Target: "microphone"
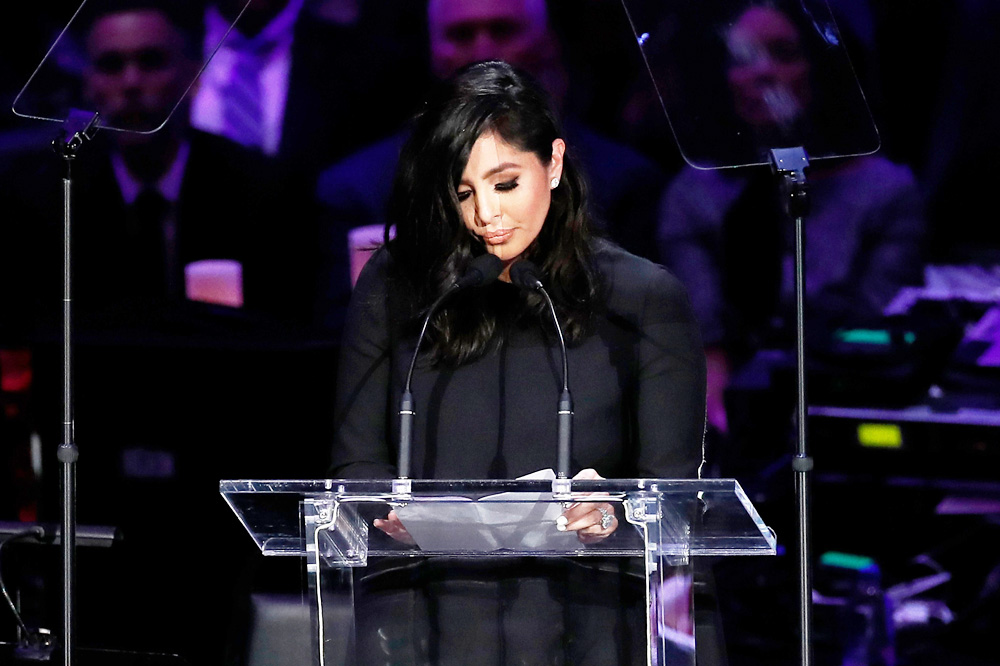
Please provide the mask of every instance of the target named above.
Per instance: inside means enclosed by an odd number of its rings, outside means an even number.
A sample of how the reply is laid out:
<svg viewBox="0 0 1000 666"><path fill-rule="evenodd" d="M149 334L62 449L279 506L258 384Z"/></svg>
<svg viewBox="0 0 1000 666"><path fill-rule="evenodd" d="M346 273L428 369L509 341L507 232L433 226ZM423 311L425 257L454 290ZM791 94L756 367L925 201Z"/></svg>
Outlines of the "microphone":
<svg viewBox="0 0 1000 666"><path fill-rule="evenodd" d="M572 424L573 408L569 385L568 357L563 332L551 298L544 287L537 267L530 261L522 259L513 264L510 270L510 275L512 283L523 289L540 292L547 303L558 335L562 359L562 373L563 385L558 406L558 452L557 479L569 479L572 438Z"/></svg>
<svg viewBox="0 0 1000 666"><path fill-rule="evenodd" d="M417 358L422 340L425 334L431 318L445 300L457 291L490 283L498 278L503 269L503 262L493 254L485 253L472 260L461 278L452 283L431 305L424 319L409 366L400 402L399 415L400 432L397 470L399 479L409 479L413 419L415 415L411 384Z"/></svg>
<svg viewBox="0 0 1000 666"><path fill-rule="evenodd" d="M473 259L462 276L449 288L449 292L460 290L471 287L475 287L486 284L498 279L503 270L503 261L492 254L486 253Z"/></svg>

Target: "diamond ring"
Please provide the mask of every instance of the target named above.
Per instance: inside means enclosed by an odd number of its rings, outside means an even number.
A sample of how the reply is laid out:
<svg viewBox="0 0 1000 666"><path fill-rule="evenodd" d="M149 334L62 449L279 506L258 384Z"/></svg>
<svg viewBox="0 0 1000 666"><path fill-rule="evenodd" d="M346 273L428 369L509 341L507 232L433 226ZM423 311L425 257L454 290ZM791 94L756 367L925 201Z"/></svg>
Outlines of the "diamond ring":
<svg viewBox="0 0 1000 666"><path fill-rule="evenodd" d="M601 514L601 518L600 525L601 529L606 530L610 527L614 519L614 514L606 509L602 507L598 507L598 510Z"/></svg>

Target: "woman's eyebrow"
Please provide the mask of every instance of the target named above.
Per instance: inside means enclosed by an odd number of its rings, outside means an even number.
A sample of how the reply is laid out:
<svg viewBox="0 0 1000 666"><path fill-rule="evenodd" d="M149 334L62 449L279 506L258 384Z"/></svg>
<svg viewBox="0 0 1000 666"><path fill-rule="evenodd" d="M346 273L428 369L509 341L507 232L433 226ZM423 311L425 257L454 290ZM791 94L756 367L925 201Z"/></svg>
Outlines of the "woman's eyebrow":
<svg viewBox="0 0 1000 666"><path fill-rule="evenodd" d="M515 168L520 166L515 163L508 162L504 162L490 169L483 174L482 178L487 178L497 173L501 172L510 168Z"/></svg>

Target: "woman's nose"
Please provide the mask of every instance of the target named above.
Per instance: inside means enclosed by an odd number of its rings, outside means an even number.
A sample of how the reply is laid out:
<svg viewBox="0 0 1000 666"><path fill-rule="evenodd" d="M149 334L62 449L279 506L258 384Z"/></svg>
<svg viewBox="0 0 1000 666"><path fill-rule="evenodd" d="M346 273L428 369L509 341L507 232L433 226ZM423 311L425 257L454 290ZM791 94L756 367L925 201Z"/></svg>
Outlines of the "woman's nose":
<svg viewBox="0 0 1000 666"><path fill-rule="evenodd" d="M502 217L502 213L499 203L499 197L493 192L487 192L476 197L476 209L477 221L480 226L486 226L492 222Z"/></svg>

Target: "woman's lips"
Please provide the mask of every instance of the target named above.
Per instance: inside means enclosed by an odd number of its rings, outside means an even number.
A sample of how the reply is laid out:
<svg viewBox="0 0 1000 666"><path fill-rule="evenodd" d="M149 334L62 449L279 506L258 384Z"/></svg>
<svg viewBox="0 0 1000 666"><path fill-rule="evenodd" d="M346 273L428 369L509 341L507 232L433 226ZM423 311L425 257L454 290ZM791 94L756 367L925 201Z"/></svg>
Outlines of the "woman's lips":
<svg viewBox="0 0 1000 666"><path fill-rule="evenodd" d="M495 231L483 233L483 237L486 243L492 245L497 245L505 243L512 235L514 231L513 229L503 229Z"/></svg>

